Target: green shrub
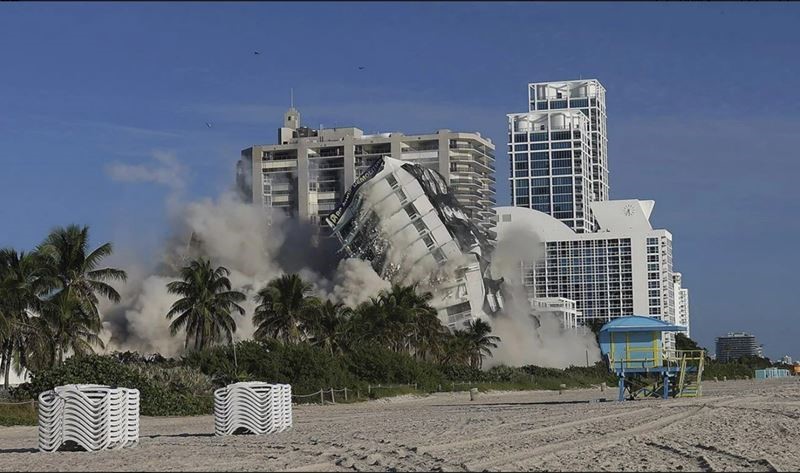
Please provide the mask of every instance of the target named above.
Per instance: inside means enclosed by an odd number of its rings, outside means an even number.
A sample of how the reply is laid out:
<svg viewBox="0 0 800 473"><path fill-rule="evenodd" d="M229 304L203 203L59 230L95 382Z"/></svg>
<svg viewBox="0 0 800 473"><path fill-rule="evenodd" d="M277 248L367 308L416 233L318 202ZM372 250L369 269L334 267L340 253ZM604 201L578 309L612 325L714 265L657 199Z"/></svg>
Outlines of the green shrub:
<svg viewBox="0 0 800 473"><path fill-rule="evenodd" d="M285 345L277 342L265 343L253 341L244 341L236 344L236 367L234 363L233 351L232 347L219 347L201 352L188 353L183 359L184 363L199 370L212 378L216 386L223 386L229 383L245 379L257 381L292 384L293 392L301 394L314 392L322 388L350 386L355 387L359 381L348 371L341 357L332 355L324 350L305 343L294 345Z"/></svg>
<svg viewBox="0 0 800 473"><path fill-rule="evenodd" d="M31 373L31 381L17 389L15 395L18 399L23 391L29 399L37 399L41 392L52 389L57 386L69 384L99 384L139 389L140 393L140 402L141 414L158 416L171 415L194 415L211 413L213 408L213 392L195 389L203 383L194 378L190 384L188 375L184 367L175 372L162 368L142 368L124 364L115 358L109 356L89 355L69 358L57 367ZM181 373L185 378L178 382ZM210 387L210 381L205 384ZM187 390L187 386L194 388Z"/></svg>
<svg viewBox="0 0 800 473"><path fill-rule="evenodd" d="M416 360L408 354L395 352L375 345L360 348L344 357L347 368L356 378L370 383L403 384L410 384L417 383L419 389L432 390L439 385L447 382L445 376L432 364Z"/></svg>

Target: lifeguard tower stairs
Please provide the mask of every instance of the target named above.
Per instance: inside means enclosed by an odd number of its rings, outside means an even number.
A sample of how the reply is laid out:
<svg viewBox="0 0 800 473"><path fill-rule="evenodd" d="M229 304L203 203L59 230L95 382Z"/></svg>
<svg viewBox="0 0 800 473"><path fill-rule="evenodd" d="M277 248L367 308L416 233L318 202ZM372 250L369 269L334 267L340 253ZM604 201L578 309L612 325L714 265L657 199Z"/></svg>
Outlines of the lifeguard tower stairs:
<svg viewBox="0 0 800 473"><path fill-rule="evenodd" d="M652 317L640 316L630 316L617 318L607 323L601 328L599 336L602 354L610 370L618 376L619 401L627 399L631 400L649 397L696 397L702 395L702 377L705 354L703 350L690 351L680 350L665 350L662 344L662 333L684 331L684 327L670 324Z"/></svg>

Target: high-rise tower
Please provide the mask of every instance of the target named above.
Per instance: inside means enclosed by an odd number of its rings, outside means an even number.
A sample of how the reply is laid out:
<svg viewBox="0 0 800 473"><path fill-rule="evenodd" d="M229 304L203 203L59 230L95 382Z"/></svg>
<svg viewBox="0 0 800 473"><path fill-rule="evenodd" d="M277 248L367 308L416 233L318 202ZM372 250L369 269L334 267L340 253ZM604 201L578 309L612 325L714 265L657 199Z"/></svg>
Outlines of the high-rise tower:
<svg viewBox="0 0 800 473"><path fill-rule="evenodd" d="M544 212L562 221L579 233L595 231L596 224L589 206L589 202L609 200L606 123L605 90L598 80L590 79L573 81L534 83L529 84L528 112L508 115L510 175L513 205L527 207Z"/></svg>

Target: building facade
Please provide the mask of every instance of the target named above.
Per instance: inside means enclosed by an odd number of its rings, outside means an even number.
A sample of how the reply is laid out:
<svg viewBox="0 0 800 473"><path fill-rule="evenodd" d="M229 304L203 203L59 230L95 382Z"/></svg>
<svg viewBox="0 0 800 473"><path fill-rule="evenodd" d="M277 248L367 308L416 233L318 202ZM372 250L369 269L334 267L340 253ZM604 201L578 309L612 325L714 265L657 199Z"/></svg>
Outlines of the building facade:
<svg viewBox="0 0 800 473"><path fill-rule="evenodd" d="M579 233L593 231L595 223L588 206L595 198L592 190L589 127L588 117L578 111L554 111L549 113L537 112L508 115L510 170L512 201L515 206L526 207L551 215Z"/></svg>
<svg viewBox="0 0 800 473"><path fill-rule="evenodd" d="M348 191L342 203L324 220L340 243L344 254L369 261L376 272L383 279L404 284L419 283L421 289L432 292L431 306L435 308L441 322L453 330L481 317L487 319L503 309L503 302L500 287L502 279L492 279L489 258L491 245L487 234L467 215L440 173L424 166L383 156L362 174Z"/></svg>
<svg viewBox="0 0 800 473"><path fill-rule="evenodd" d="M715 345L716 356L716 360L723 362L731 361L746 356L763 356L763 348L758 344L754 335L743 332L729 332L727 336L717 337Z"/></svg>
<svg viewBox="0 0 800 473"><path fill-rule="evenodd" d="M681 325L686 327L686 336L690 338L689 305L689 293L688 289L683 287L682 282L682 274L679 272L675 272L673 276L674 286L673 292L675 299L676 324Z"/></svg>
<svg viewBox="0 0 800 473"><path fill-rule="evenodd" d="M605 89L599 81L595 79L532 83L528 85L529 104L528 111L549 112L555 110L577 110L584 114L589 120L589 130L591 146L591 160L594 200L599 201L609 200L609 177L607 151L608 145L606 125L606 110Z"/></svg>
<svg viewBox="0 0 800 473"><path fill-rule="evenodd" d="M652 228L648 221L654 205L654 201L623 200L592 203L592 210L597 219L598 231L591 233L577 233L562 222L542 212L519 207L498 207L498 239L499 245L510 232L527 232L542 242L539 248L531 246L530 255L520 255L522 279L530 298L547 298L558 297L574 300L580 314L577 318L578 325L587 325L594 322L604 323L614 318L629 315L648 315L675 324L676 318L672 253L672 234L666 230ZM667 334L666 347L674 347L674 337Z"/></svg>
<svg viewBox="0 0 800 473"><path fill-rule="evenodd" d="M311 129L300 125L300 113L292 107L285 113L283 126L278 130L278 144L256 145L243 150L237 166L237 184L246 199L269 208L278 208L290 215L326 227L322 220L335 209L358 176L368 169L377 160L385 156L422 165L438 172L442 175L471 219L488 232L493 233L496 219L493 207L496 201L494 144L477 133L459 133L444 129L431 134L406 136L402 133L388 133L368 135L358 128Z"/></svg>

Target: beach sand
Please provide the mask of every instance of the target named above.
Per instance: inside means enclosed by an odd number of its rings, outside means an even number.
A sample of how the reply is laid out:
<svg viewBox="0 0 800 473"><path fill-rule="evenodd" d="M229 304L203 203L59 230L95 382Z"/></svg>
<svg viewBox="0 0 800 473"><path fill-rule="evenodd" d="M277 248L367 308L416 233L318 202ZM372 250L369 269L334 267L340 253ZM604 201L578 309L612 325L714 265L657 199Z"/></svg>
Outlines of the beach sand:
<svg viewBox="0 0 800 473"><path fill-rule="evenodd" d="M467 393L444 393L421 397L410 396L352 404L295 406L293 430L273 435L214 437L212 417L142 418L140 445L120 451L38 453L36 427L0 427L0 470L77 471L127 471L131 470L194 471L532 471L800 471L800 378L782 380L705 382L703 398L615 402L615 388L573 390L564 392L536 391L483 393L473 402Z"/></svg>

